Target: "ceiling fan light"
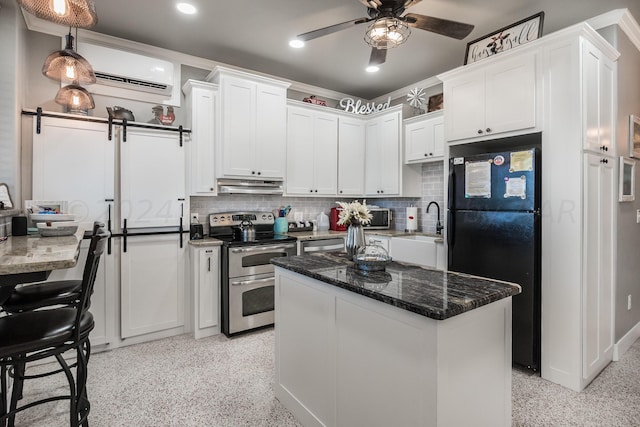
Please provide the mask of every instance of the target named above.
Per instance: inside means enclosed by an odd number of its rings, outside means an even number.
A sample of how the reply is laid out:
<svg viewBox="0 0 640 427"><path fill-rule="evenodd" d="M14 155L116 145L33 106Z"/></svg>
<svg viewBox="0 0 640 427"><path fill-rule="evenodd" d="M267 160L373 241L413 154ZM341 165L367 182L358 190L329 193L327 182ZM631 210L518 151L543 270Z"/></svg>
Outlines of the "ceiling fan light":
<svg viewBox="0 0 640 427"><path fill-rule="evenodd" d="M303 47L305 46L305 42L301 40L297 39L295 39L288 42L290 47L298 49Z"/></svg>
<svg viewBox="0 0 640 427"><path fill-rule="evenodd" d="M383 17L370 24L365 33L365 41L371 46L377 49L391 49L405 43L410 35L410 29L406 23L398 19L390 17Z"/></svg>
<svg viewBox="0 0 640 427"><path fill-rule="evenodd" d="M63 87L58 91L55 98L55 102L65 107L66 112L73 114L87 115L89 109L94 109L95 105L94 101L90 93L85 89L78 85L72 84Z"/></svg>
<svg viewBox="0 0 640 427"><path fill-rule="evenodd" d="M369 73L374 73L379 71L379 67L375 65L369 65L371 66L367 66L365 70Z"/></svg>
<svg viewBox="0 0 640 427"><path fill-rule="evenodd" d="M18 0L19 5L25 10L39 18L58 24L70 27L85 28L91 28L97 24L98 18L93 0Z"/></svg>

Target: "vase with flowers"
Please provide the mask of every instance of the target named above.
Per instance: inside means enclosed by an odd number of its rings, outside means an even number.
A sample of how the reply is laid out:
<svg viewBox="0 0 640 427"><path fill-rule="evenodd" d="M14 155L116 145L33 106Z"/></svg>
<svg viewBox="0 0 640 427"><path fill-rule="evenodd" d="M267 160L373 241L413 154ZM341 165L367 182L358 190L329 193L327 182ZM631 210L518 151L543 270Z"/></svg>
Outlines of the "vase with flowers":
<svg viewBox="0 0 640 427"><path fill-rule="evenodd" d="M341 209L339 215L338 225L347 225L346 250L350 260L357 254L359 248L365 246L365 241L363 225L368 224L372 217L366 204L366 199L362 204L357 200L350 203L344 202L337 202Z"/></svg>

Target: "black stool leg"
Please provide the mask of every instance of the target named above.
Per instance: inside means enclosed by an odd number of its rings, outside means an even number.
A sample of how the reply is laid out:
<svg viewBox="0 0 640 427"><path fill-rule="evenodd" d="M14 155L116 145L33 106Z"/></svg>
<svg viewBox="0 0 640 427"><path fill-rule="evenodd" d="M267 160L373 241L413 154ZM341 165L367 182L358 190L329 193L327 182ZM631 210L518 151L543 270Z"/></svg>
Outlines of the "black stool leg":
<svg viewBox="0 0 640 427"><path fill-rule="evenodd" d="M5 365L3 364L0 368L0 427L6 427L6 418L3 418L7 412L7 370Z"/></svg>
<svg viewBox="0 0 640 427"><path fill-rule="evenodd" d="M56 354L55 356L63 370L67 378L69 384L70 390L70 427L78 427L77 399L75 381L73 377L72 373L68 365L61 354Z"/></svg>
<svg viewBox="0 0 640 427"><path fill-rule="evenodd" d="M25 362L13 365L13 371L14 381L12 389L11 399L9 411L11 412L16 410L18 401L22 398L23 387L25 368ZM9 416L7 425L10 427L14 427L15 423L15 413Z"/></svg>

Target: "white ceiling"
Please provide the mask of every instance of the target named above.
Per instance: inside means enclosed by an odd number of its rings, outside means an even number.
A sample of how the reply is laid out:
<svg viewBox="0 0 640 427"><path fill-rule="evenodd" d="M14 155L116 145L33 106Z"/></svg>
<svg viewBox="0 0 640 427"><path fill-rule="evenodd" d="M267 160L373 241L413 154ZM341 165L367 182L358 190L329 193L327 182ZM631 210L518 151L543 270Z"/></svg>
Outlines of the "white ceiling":
<svg viewBox="0 0 640 427"><path fill-rule="evenodd" d="M366 24L361 25L311 41L302 49L289 48L288 41L298 34L367 15L366 8L357 0L181 0L194 4L199 10L198 15L188 16L177 13L174 5L178 0L95 0L99 21L93 31L152 45L329 89L367 99L371 99L462 65L467 42L541 11L545 12L543 33L546 34L614 9L627 7L636 19L640 19L640 0L424 0L407 11L473 24L476 28L465 40L459 41L425 31L414 29L407 43L388 52L387 60L378 73L371 74L364 71L369 59L370 49L363 39Z"/></svg>

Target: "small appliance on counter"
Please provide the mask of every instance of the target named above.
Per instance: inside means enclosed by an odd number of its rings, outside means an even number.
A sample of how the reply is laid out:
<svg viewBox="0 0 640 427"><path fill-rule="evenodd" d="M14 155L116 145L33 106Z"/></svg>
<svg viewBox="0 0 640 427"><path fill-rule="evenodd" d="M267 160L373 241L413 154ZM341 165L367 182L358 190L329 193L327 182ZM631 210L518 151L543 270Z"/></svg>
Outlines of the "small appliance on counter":
<svg viewBox="0 0 640 427"><path fill-rule="evenodd" d="M190 224L190 240L199 240L204 238L203 231L203 225L198 223L194 223Z"/></svg>
<svg viewBox="0 0 640 427"><path fill-rule="evenodd" d="M339 215L341 208L333 207L330 212L329 218L329 222L330 226L329 229L335 231L346 231L348 226L344 225L338 225L339 217ZM319 223L318 227L321 227ZM321 232L320 228L319 229Z"/></svg>
<svg viewBox="0 0 640 427"><path fill-rule="evenodd" d="M414 206L410 206L406 208L406 225L405 232L416 232L418 228L417 211L418 208Z"/></svg>

